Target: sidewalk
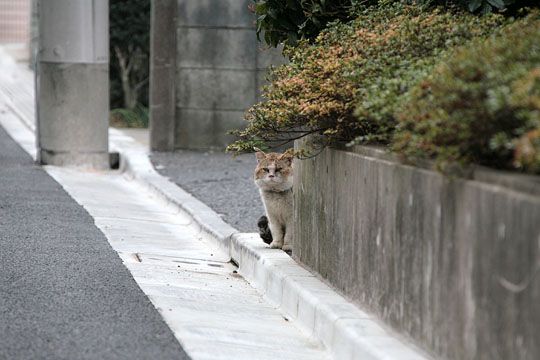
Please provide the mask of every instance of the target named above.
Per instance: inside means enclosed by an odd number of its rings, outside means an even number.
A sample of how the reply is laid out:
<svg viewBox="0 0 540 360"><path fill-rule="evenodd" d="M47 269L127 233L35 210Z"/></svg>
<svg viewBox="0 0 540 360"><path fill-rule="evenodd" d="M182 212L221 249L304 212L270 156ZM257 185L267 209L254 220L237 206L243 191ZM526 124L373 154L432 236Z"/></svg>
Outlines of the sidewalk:
<svg viewBox="0 0 540 360"><path fill-rule="evenodd" d="M0 126L0 220L0 265L0 359L184 359L188 358L159 314L134 280L104 236L93 223L92 217L79 205L16 144ZM11 116L3 106L0 110L0 117Z"/></svg>

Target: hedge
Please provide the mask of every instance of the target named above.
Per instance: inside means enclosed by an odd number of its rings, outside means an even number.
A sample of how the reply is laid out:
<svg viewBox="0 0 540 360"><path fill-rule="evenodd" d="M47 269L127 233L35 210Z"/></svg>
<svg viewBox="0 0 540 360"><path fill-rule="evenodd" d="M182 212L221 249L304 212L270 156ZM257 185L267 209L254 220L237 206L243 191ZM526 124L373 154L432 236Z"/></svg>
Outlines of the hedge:
<svg viewBox="0 0 540 360"><path fill-rule="evenodd" d="M478 37L484 37L505 22L501 16L494 15L479 17L463 12L449 13L436 9L425 11L418 7L395 4L381 8L370 8L360 12L357 18L349 23L335 23L317 37L313 45L304 40L296 47L287 47L285 51L291 62L275 69L269 76L270 84L262 91L266 100L255 105L246 113L247 129L235 132L239 140L229 146L229 150L240 152L249 151L254 147L264 148L275 146L312 133L322 134L328 142L353 140L385 142L390 140L395 124L394 114L400 98L405 93L430 71L446 49Z"/></svg>
<svg viewBox="0 0 540 360"><path fill-rule="evenodd" d="M531 172L540 172L540 16L537 11L530 15L506 27L487 39L478 39L463 47L458 48L449 55L422 81L413 89L396 113L399 123L394 142L393 149L409 157L422 157L435 158L442 167L449 163L477 163L500 168L519 169Z"/></svg>
<svg viewBox="0 0 540 360"><path fill-rule="evenodd" d="M538 10L516 19L494 14L479 17L460 11L448 12L441 8L429 9L397 3L383 7L373 7L361 10L353 21L347 23L335 22L317 36L313 43L303 39L294 47L285 47L291 62L273 70L269 76L270 83L263 91L264 101L253 106L246 112L247 128L234 133L240 138L227 149L237 152L252 151L253 147L268 148L279 146L309 134L318 134L324 145L335 143L363 144L372 143L385 144L408 159L423 158L435 159L442 170L449 163L467 164L472 163L536 173L540 172L540 17Z"/></svg>

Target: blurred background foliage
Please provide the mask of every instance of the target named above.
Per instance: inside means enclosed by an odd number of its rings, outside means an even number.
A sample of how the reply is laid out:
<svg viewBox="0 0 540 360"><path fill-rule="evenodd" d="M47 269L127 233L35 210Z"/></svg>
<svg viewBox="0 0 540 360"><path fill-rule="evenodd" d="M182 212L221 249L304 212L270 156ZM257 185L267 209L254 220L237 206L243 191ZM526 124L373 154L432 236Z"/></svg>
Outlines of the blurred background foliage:
<svg viewBox="0 0 540 360"><path fill-rule="evenodd" d="M110 91L111 125L119 127L146 127L148 123L148 97L150 44L150 0L110 0Z"/></svg>

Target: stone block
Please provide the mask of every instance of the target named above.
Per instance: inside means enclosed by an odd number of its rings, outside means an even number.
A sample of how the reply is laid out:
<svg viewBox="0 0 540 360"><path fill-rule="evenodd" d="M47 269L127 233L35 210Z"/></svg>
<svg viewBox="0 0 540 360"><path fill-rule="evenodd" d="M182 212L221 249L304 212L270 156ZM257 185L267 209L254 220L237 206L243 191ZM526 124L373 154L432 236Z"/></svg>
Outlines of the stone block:
<svg viewBox="0 0 540 360"><path fill-rule="evenodd" d="M282 64L287 63L287 59L282 55L283 46L279 46L276 48L270 47L261 42L257 42L257 69L266 69L272 66L277 66Z"/></svg>
<svg viewBox="0 0 540 360"><path fill-rule="evenodd" d="M178 0L177 21L178 25L184 27L188 26L205 27L251 28L255 29L254 21L256 16L249 11L248 6L253 1L247 0Z"/></svg>
<svg viewBox="0 0 540 360"><path fill-rule="evenodd" d="M265 100L262 96L262 87L268 84L267 78L268 74L268 70L264 69L266 70L257 70L256 74L257 78L256 77L257 85L257 97L256 101L259 102Z"/></svg>
<svg viewBox="0 0 540 360"><path fill-rule="evenodd" d="M181 68L183 67L196 68L208 68L239 69L243 70L250 69L255 69L256 57L256 39L255 32L250 29L195 28L179 28L177 32L177 66Z"/></svg>
<svg viewBox="0 0 540 360"><path fill-rule="evenodd" d="M256 75L254 71L213 69L179 69L177 72L177 107L193 109L220 110L232 110L243 111L250 107L255 101L256 97Z"/></svg>
<svg viewBox="0 0 540 360"><path fill-rule="evenodd" d="M187 149L223 149L233 140L233 136L226 134L229 130L241 128L246 125L243 119L243 111L234 111L202 110L177 108L176 127L176 148Z"/></svg>

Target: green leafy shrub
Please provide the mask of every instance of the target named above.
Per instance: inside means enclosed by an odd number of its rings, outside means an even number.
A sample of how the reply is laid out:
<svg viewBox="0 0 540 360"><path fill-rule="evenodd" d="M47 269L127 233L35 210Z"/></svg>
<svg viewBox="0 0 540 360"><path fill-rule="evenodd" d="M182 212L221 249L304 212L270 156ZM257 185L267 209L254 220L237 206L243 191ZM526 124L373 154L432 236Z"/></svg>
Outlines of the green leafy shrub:
<svg viewBox="0 0 540 360"><path fill-rule="evenodd" d="M253 10L257 17L257 35L260 36L264 31L264 39L266 43L274 47L281 43L289 45L296 45L300 39L312 39L317 36L322 29L324 29L329 22L337 20L345 20L351 18L355 4L361 2L357 0L289 0L285 1L281 0L259 0L254 3ZM376 4L377 0L369 2Z"/></svg>
<svg viewBox="0 0 540 360"><path fill-rule="evenodd" d="M120 108L115 109L110 112L110 125L114 127L129 128L148 128L149 116L148 108L141 105L137 105L134 109L130 109Z"/></svg>
<svg viewBox="0 0 540 360"><path fill-rule="evenodd" d="M259 37L264 34L263 39L267 44L275 47L279 44L283 43L290 46L296 46L300 40L312 40L331 23L337 21L345 22L354 18L363 9L375 6L383 7L397 3L409 4L421 7L427 10L433 6L437 6L453 12L458 6L476 14L485 14L493 12L502 12L506 14L513 15L517 9L527 6L538 6L538 0L331 0L255 0L251 10L256 14L257 22L257 33Z"/></svg>
<svg viewBox="0 0 540 360"><path fill-rule="evenodd" d="M251 151L253 146L261 148L278 145L312 133L322 134L328 142L334 141L367 140L383 142L388 141L395 125L394 113L401 96L428 73L444 50L473 38L488 34L503 21L501 17L493 15L480 18L466 13L445 13L436 8L426 12L417 7L396 4L380 8L371 8L361 11L355 20L347 24L335 23L320 34L312 45L302 40L296 48L289 47L285 50L290 59L290 63L277 68L270 74L270 85L262 91L266 101L256 104L245 114L248 125L245 130L235 132L241 139L228 147L233 151Z"/></svg>
<svg viewBox="0 0 540 360"><path fill-rule="evenodd" d="M483 13L489 13L495 9L502 10L506 8L514 2L514 0L462 0L458 2L465 6L466 6L468 10L472 12L479 11Z"/></svg>
<svg viewBox="0 0 540 360"><path fill-rule="evenodd" d="M489 13L493 11L500 11L512 15L517 11L522 8L527 7L538 7L538 0L456 0L452 1L447 1L445 2L455 3L460 5L472 12L483 14ZM446 0L438 0L439 3Z"/></svg>
<svg viewBox="0 0 540 360"><path fill-rule="evenodd" d="M434 157L442 167L449 163L476 163L503 168L518 168L537 173L540 169L540 17L537 11L525 18L517 21L487 39L478 39L467 45L456 50L436 67L431 74L410 92L408 98L396 112L399 123L393 148L409 157Z"/></svg>

